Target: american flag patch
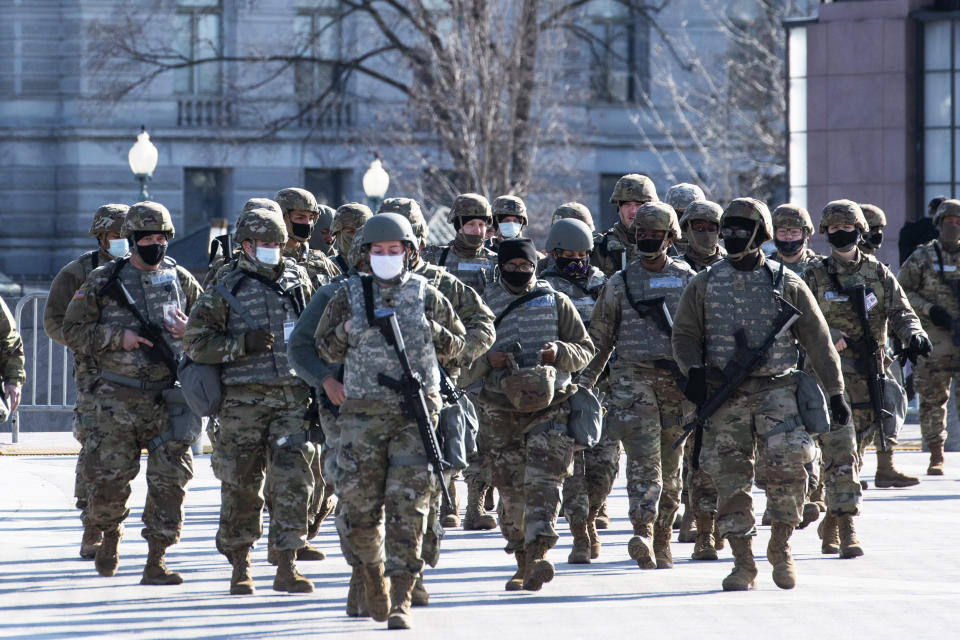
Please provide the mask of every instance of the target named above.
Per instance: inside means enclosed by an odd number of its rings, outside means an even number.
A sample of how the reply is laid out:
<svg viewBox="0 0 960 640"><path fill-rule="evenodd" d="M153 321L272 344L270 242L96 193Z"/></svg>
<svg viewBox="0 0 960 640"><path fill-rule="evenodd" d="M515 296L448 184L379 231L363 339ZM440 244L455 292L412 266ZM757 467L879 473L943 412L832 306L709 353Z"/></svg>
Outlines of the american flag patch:
<svg viewBox="0 0 960 640"><path fill-rule="evenodd" d="M85 297L85 289L82 288L77 290L73 297L74 300L79 299L81 299Z"/></svg>

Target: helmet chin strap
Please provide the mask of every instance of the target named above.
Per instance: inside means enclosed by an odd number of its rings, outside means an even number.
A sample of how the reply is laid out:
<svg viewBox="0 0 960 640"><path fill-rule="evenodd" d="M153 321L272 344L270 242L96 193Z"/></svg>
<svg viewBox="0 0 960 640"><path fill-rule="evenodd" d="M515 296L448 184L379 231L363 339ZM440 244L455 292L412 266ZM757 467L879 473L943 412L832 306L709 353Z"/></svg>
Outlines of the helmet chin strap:
<svg viewBox="0 0 960 640"><path fill-rule="evenodd" d="M758 222L755 222L753 231L744 250L736 254L728 253L727 258L734 261L740 260L758 249L758 247L752 247L757 234L757 231L760 225Z"/></svg>

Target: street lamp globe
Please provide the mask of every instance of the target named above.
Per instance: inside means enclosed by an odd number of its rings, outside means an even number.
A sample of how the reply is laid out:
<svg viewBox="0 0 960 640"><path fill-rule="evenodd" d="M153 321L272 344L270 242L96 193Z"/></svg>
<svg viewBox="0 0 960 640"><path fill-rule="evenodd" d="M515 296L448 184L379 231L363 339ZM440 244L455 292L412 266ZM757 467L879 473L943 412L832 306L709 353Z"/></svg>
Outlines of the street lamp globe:
<svg viewBox="0 0 960 640"><path fill-rule="evenodd" d="M141 185L140 200L145 202L149 197L146 184L151 178L158 163L158 150L151 141L148 133L142 124L140 132L137 136L137 140L128 152L128 163L131 170Z"/></svg>
<svg viewBox="0 0 960 640"><path fill-rule="evenodd" d="M362 184L365 194L370 202L371 208L375 214L376 213L380 203L383 199L389 186L389 175L384 169L379 158L375 158L363 176L362 180Z"/></svg>

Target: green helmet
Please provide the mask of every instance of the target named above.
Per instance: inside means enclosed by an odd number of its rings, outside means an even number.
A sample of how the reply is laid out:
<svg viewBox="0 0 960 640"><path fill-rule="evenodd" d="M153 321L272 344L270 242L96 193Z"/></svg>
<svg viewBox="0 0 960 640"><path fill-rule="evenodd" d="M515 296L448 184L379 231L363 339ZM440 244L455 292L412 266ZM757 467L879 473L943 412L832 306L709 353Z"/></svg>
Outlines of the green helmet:
<svg viewBox="0 0 960 640"><path fill-rule="evenodd" d="M284 216L288 215L290 211L296 210L309 211L315 221L320 211L315 197L307 190L299 188L286 188L278 191L274 199L280 207Z"/></svg>
<svg viewBox="0 0 960 640"><path fill-rule="evenodd" d="M265 198L250 198L245 204L241 212L241 218L243 213L257 209L267 209L272 211L278 215L282 216L283 213L279 205L273 200Z"/></svg>
<svg viewBox="0 0 960 640"><path fill-rule="evenodd" d="M495 199L492 205L492 213L495 224L499 225L500 218L510 216L514 216L520 218L522 225L526 226L529 222L524 201L518 197L510 195L504 195Z"/></svg>
<svg viewBox="0 0 960 640"><path fill-rule="evenodd" d="M157 233L163 233L171 240L174 236L175 232L170 213L164 205L150 201L144 201L133 204L129 209L122 225L122 232L125 236L132 237L134 231L147 231Z"/></svg>
<svg viewBox="0 0 960 640"><path fill-rule="evenodd" d="M586 206L578 202L569 202L561 205L554 211L551 223L554 224L561 219L574 219L579 220L588 226L592 233L595 229L592 214Z"/></svg>
<svg viewBox="0 0 960 640"><path fill-rule="evenodd" d="M492 224L493 220L491 208L488 201L484 196L473 193L465 193L457 196L451 209L448 215L448 221L459 229L458 221L464 218L480 218L485 220L488 224Z"/></svg>
<svg viewBox="0 0 960 640"><path fill-rule="evenodd" d="M336 211L336 215L330 229L331 234L336 234L343 230L344 227L353 227L360 228L369 220L373 217L373 213L367 206L360 203L352 202L340 206Z"/></svg>
<svg viewBox="0 0 960 640"><path fill-rule="evenodd" d="M390 213L394 213L402 216L408 220L415 235L420 241L425 240L427 233L427 224L419 204L416 200L400 197L392 197L384 200L379 207L378 214Z"/></svg>
<svg viewBox="0 0 960 640"><path fill-rule="evenodd" d="M377 242L400 241L408 244L414 252L418 247L418 241L408 220L400 214L392 213L382 213L372 217L363 225L362 234L362 241L358 243L355 236L353 245L361 244L365 253L369 249L370 244Z"/></svg>
<svg viewBox="0 0 960 640"><path fill-rule="evenodd" d="M610 198L610 203L618 205L622 202L635 202L644 203L658 200L655 186L651 179L646 176L638 174L628 174L621 177L617 182Z"/></svg>
<svg viewBox="0 0 960 640"><path fill-rule="evenodd" d="M807 210L801 206L791 203L786 203L778 206L772 213L772 222L774 229L781 227L796 227L800 228L809 235L812 235L814 231L812 220Z"/></svg>
<svg viewBox="0 0 960 640"><path fill-rule="evenodd" d="M682 216L679 221L680 226L682 230L687 229L690 222L696 220L702 220L715 223L719 226L723 212L722 206L714 202L700 199L689 203L686 207Z"/></svg>
<svg viewBox="0 0 960 640"><path fill-rule="evenodd" d="M124 220L130 207L123 204L105 204L98 208L94 216L89 232L89 237L96 237L102 234L113 232L121 232L123 227Z"/></svg>
<svg viewBox="0 0 960 640"><path fill-rule="evenodd" d="M823 209L821 219L819 225L819 233L826 234L829 226L834 225L853 225L863 234L869 233L869 227L859 205L851 200L843 199L829 202Z"/></svg>
<svg viewBox="0 0 960 640"><path fill-rule="evenodd" d="M885 227L887 223L886 217L884 211L877 205L861 203L860 206L862 212L868 225L871 229L875 227Z"/></svg>
<svg viewBox="0 0 960 640"><path fill-rule="evenodd" d="M770 212L766 204L756 199L747 197L733 199L724 211L721 220L721 226L726 219L733 217L745 218L753 221L759 224L765 237L757 237L758 244L770 240L774 237Z"/></svg>
<svg viewBox="0 0 960 640"><path fill-rule="evenodd" d="M960 200L954 199L944 199L938 206L934 215L933 222L935 226L939 226L941 223L944 217L953 216L960 217Z"/></svg>
<svg viewBox="0 0 960 640"><path fill-rule="evenodd" d="M645 203L637 209L636 215L629 231L635 237L639 229L662 231L666 233L666 237L681 238L681 233L675 210L669 205L663 202L656 201Z"/></svg>
<svg viewBox="0 0 960 640"><path fill-rule="evenodd" d="M670 187L665 197L664 201L674 208L678 216L682 216L686 209L693 201L700 200L706 200L705 194L699 186L688 183L680 183Z"/></svg>
<svg viewBox="0 0 960 640"><path fill-rule="evenodd" d="M545 247L547 251L562 250L591 252L593 248L593 237L592 232L586 224L578 220L570 218L565 218L557 221L553 224L548 235Z"/></svg>
<svg viewBox="0 0 960 640"><path fill-rule="evenodd" d="M329 229L332 225L336 212L333 208L323 204L319 204L319 213L316 222L316 228L321 229Z"/></svg>
<svg viewBox="0 0 960 640"><path fill-rule="evenodd" d="M282 246L288 241L286 226L282 218L269 209L254 209L243 214L238 222L237 229L235 233L235 241L239 243L245 240L278 243Z"/></svg>

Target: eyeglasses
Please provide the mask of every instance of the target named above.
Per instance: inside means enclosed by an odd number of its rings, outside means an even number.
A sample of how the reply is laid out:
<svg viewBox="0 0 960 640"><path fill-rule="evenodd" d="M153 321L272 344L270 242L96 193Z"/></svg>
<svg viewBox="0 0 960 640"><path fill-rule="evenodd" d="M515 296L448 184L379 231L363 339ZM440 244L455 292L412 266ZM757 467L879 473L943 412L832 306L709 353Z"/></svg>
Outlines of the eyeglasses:
<svg viewBox="0 0 960 640"><path fill-rule="evenodd" d="M724 238L733 238L748 239L753 233L755 229L747 229L728 227L723 227L721 230L721 236Z"/></svg>
<svg viewBox="0 0 960 640"><path fill-rule="evenodd" d="M520 265L513 263L507 263L501 266L501 270L505 272L516 272L533 273L535 266L529 263L520 264Z"/></svg>

